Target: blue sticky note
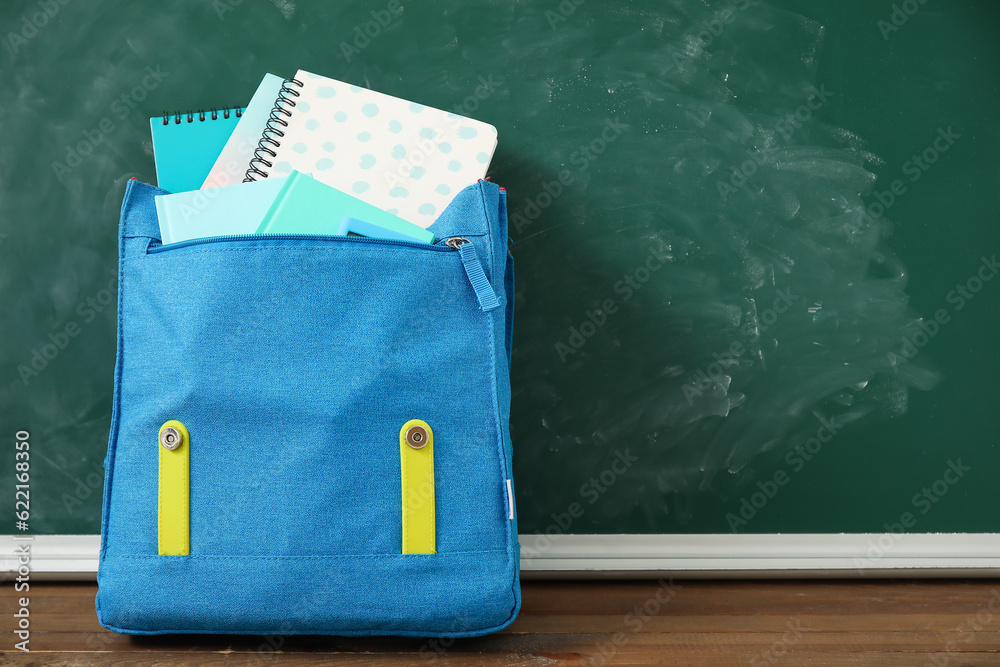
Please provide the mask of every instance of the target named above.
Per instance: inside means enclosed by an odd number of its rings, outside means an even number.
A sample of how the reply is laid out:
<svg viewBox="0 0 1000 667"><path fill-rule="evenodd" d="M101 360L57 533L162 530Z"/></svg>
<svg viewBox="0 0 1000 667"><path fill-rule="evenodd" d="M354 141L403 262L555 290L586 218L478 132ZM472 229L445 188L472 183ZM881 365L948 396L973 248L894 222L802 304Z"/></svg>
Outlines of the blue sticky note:
<svg viewBox="0 0 1000 667"><path fill-rule="evenodd" d="M355 235L374 238L422 243L433 243L434 238L433 233L398 218L400 224L393 223L386 225L384 219L380 225L348 216L344 216L336 234L342 236Z"/></svg>

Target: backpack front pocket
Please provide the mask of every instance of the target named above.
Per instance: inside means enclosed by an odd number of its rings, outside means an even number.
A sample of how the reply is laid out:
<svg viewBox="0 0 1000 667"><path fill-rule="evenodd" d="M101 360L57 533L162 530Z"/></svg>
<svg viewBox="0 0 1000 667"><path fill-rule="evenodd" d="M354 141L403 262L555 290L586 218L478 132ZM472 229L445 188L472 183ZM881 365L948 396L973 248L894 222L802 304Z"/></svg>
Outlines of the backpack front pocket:
<svg viewBox="0 0 1000 667"><path fill-rule="evenodd" d="M143 479L150 499L156 499L158 431L164 422L178 419L190 431L190 554L264 556L402 553L402 526L400 428L417 418L431 425L435 436L438 542L441 551L464 551L495 542L502 534L506 496L496 480L503 467L497 446L495 407L490 401L493 378L489 317L480 310L458 252L450 248L343 240L260 238L179 246L126 261L123 372L133 379L122 398L122 448L117 452L116 472ZM156 553L156 502L150 502L143 522L129 516L133 539L118 540L115 549ZM484 469L483 458L494 461L493 469Z"/></svg>

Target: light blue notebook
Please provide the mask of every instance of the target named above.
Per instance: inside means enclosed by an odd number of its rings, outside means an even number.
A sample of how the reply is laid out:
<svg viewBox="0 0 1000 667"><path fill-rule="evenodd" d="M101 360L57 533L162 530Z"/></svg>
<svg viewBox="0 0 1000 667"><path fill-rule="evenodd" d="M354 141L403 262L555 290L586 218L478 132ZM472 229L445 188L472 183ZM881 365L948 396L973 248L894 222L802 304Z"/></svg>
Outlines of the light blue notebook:
<svg viewBox="0 0 1000 667"><path fill-rule="evenodd" d="M202 237L255 233L287 178L275 178L208 189L155 196L155 205L158 217L162 243L166 244Z"/></svg>
<svg viewBox="0 0 1000 667"><path fill-rule="evenodd" d="M173 193L197 190L202 185L236 126L242 113L242 108L219 111L193 112L151 118L150 123L158 186Z"/></svg>

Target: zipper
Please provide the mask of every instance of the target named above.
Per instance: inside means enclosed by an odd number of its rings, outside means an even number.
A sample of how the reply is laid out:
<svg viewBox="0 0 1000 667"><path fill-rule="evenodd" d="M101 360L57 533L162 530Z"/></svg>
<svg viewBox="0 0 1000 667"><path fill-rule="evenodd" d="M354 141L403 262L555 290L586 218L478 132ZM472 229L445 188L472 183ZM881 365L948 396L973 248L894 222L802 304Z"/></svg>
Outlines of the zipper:
<svg viewBox="0 0 1000 667"><path fill-rule="evenodd" d="M189 240L168 244L163 244L154 238L147 250L147 254L154 254L171 250L216 243L262 240L315 241L337 241L341 242L383 244L402 246L442 252L451 252L458 249L459 244L451 245L458 237L451 237L435 244L422 243L389 239L380 239L357 236L290 234L240 234L209 237Z"/></svg>
<svg viewBox="0 0 1000 667"><path fill-rule="evenodd" d="M500 307L500 302L486 275L481 261L474 247L466 237L449 237L435 244L428 244L388 239L379 239L357 236L289 234L243 234L210 237L189 240L165 245L154 238L147 250L147 254L154 254L171 250L207 244L256 240L327 241L401 246L440 252L459 252L468 280L474 291L482 311L488 312Z"/></svg>

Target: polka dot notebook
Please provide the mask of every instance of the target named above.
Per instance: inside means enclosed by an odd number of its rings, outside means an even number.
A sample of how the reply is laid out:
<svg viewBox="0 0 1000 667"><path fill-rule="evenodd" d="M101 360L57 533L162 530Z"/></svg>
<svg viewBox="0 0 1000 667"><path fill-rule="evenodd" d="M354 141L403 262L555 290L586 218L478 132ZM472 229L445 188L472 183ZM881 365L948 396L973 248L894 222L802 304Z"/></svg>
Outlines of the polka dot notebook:
<svg viewBox="0 0 1000 667"><path fill-rule="evenodd" d="M497 144L497 130L489 124L299 70L294 79L286 80L271 116L286 120L287 128L270 121L246 175L249 180L286 175L293 170L312 174L313 178L426 229L462 188L484 177Z"/></svg>

